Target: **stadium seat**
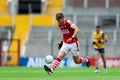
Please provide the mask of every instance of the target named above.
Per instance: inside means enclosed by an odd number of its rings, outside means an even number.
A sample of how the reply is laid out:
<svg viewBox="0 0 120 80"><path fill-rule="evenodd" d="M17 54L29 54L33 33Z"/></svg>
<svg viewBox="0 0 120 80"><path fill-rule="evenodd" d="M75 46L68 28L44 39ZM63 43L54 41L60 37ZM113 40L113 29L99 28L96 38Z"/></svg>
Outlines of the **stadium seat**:
<svg viewBox="0 0 120 80"><path fill-rule="evenodd" d="M35 27L48 27L57 26L57 23L54 17L53 16L45 15L35 15L34 14L33 19L32 25Z"/></svg>
<svg viewBox="0 0 120 80"><path fill-rule="evenodd" d="M39 26L43 26L48 27L52 26L52 18L53 20L52 16L39 15L34 15L33 18L33 26L38 27Z"/></svg>
<svg viewBox="0 0 120 80"><path fill-rule="evenodd" d="M24 44L27 37L28 34L29 36L30 26L30 15L17 15L16 18L16 26L13 36L14 39L19 39L19 37L21 41L20 48L22 48L23 44ZM14 47L13 48L14 50Z"/></svg>
<svg viewBox="0 0 120 80"><path fill-rule="evenodd" d="M63 0L48 0L48 3L47 8L45 13L51 15L53 15L58 12L61 12L63 3Z"/></svg>
<svg viewBox="0 0 120 80"><path fill-rule="evenodd" d="M110 6L113 7L120 7L120 0L110 0Z"/></svg>
<svg viewBox="0 0 120 80"><path fill-rule="evenodd" d="M7 14L9 10L8 11L8 7L7 0L0 0L0 14Z"/></svg>
<svg viewBox="0 0 120 80"><path fill-rule="evenodd" d="M105 6L105 0L97 0L99 1L95 0L88 0L88 6L91 7L96 7L94 6L98 7L102 7Z"/></svg>
<svg viewBox="0 0 120 80"><path fill-rule="evenodd" d="M30 15L17 15L16 18L16 25L13 35L13 37L11 38L16 39L20 39L20 51L22 51L24 45L27 39L27 36L29 36L29 32L31 27L30 26ZM17 53L18 49L17 51L18 47L17 49L18 45L15 41L12 41L10 46L9 51L16 51L16 53L14 52L15 53L12 52L8 55L15 56L16 56L16 55L18 52ZM12 57L15 58L16 58L15 60L11 59L14 61L7 62L7 65L13 65L18 62L17 61L16 59L18 58L16 57Z"/></svg>
<svg viewBox="0 0 120 80"><path fill-rule="evenodd" d="M12 20L13 16L9 15L3 15L5 16L0 16L0 28L2 26L7 27L11 27L12 25Z"/></svg>

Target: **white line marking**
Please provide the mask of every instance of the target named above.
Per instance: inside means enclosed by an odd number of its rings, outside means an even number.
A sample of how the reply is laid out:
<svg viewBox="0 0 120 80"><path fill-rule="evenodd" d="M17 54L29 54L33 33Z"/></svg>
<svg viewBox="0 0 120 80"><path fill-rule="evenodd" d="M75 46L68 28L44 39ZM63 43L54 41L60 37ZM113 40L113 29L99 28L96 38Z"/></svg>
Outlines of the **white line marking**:
<svg viewBox="0 0 120 80"><path fill-rule="evenodd" d="M21 70L17 71L19 70L14 71L4 70L0 70L0 74L7 73L18 73L16 74L23 73L39 73L46 72L43 70L33 70L29 71ZM73 72L77 73L81 73L92 72L93 74L93 70L86 70L80 71L82 70L78 71L74 70L70 71L69 70L65 71L61 71L59 70L57 71L56 69L55 73L73 73ZM115 73L119 73L120 71L109 71L106 73L110 73L108 72L113 73L114 72ZM100 73L103 72L101 69Z"/></svg>

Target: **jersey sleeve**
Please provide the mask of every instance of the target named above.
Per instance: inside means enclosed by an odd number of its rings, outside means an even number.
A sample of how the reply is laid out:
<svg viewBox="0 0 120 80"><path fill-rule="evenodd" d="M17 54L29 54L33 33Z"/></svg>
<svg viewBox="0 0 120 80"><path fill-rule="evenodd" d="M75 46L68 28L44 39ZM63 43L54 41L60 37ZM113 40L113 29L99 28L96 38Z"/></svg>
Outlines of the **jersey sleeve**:
<svg viewBox="0 0 120 80"><path fill-rule="evenodd" d="M71 20L67 20L68 26L69 24L71 28L72 27L75 25Z"/></svg>

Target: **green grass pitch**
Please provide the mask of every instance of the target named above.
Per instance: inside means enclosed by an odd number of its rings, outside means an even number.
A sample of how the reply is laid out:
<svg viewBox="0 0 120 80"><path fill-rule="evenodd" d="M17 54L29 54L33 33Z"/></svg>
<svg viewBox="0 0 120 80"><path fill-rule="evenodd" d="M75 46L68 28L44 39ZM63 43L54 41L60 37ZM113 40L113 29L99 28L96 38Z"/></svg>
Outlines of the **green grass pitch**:
<svg viewBox="0 0 120 80"><path fill-rule="evenodd" d="M43 68L34 68L18 67L0 67L0 80L120 80L120 68L108 68L108 69L107 73L104 73L103 68L100 68L100 72L98 73L94 73L94 68L88 68L78 67L70 68L66 67L62 68L57 68L53 75L49 76L44 70Z"/></svg>

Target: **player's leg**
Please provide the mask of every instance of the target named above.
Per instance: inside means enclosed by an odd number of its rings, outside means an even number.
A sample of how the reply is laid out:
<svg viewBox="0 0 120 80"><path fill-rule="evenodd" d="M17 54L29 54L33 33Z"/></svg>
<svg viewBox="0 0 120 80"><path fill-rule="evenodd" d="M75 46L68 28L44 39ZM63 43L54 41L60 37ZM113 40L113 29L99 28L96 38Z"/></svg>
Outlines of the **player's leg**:
<svg viewBox="0 0 120 80"><path fill-rule="evenodd" d="M52 72L58 67L61 61L66 55L66 53L60 50L56 59L55 61L54 59L54 61L50 69L51 69Z"/></svg>
<svg viewBox="0 0 120 80"><path fill-rule="evenodd" d="M104 53L101 53L101 57L103 62L105 73L106 71L106 62Z"/></svg>
<svg viewBox="0 0 120 80"><path fill-rule="evenodd" d="M44 65L44 68L45 70L49 75L53 73L53 72L59 65L61 61L66 55L66 53L60 50L57 57L53 62L51 68L47 67L49 66Z"/></svg>
<svg viewBox="0 0 120 80"><path fill-rule="evenodd" d="M75 63L78 64L82 63L83 62L87 62L87 67L91 66L90 65L90 61L89 57L84 58L79 56L79 46L78 48L79 45L77 41L76 43L74 43L70 45L71 49L70 51L73 57Z"/></svg>
<svg viewBox="0 0 120 80"><path fill-rule="evenodd" d="M73 56L73 59L76 64L79 64L83 62L87 62L88 60L85 58L83 58L79 56Z"/></svg>
<svg viewBox="0 0 120 80"><path fill-rule="evenodd" d="M48 74L52 74L54 70L58 67L61 61L66 55L67 52L68 54L68 45L65 43L63 43L63 44L59 52L58 51L58 56L57 57L53 62L51 67L50 68L45 65L44 66L45 71L46 70Z"/></svg>
<svg viewBox="0 0 120 80"><path fill-rule="evenodd" d="M74 62L77 64L81 64L79 63L86 62L87 63L87 67L91 66L90 65L90 61L89 57L84 58L79 56L73 56Z"/></svg>
<svg viewBox="0 0 120 80"><path fill-rule="evenodd" d="M95 73L99 72L98 69L98 65L99 53L100 52L96 51L95 50L94 55L95 66L96 68Z"/></svg>

